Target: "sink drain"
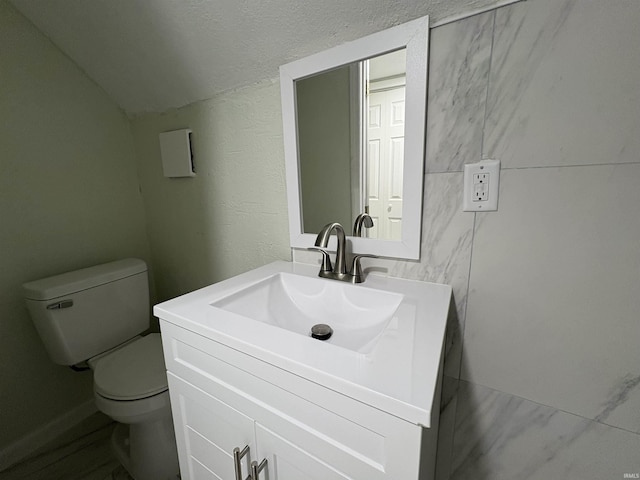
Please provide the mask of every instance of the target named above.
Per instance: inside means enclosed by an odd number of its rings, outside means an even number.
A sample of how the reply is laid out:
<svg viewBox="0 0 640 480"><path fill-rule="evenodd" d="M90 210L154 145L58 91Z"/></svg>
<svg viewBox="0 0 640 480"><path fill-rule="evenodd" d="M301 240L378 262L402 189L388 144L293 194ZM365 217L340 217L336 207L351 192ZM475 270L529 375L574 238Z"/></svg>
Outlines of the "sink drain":
<svg viewBox="0 0 640 480"><path fill-rule="evenodd" d="M332 328L328 325L324 324L315 324L311 329L311 337L321 340L328 340L332 336L333 332Z"/></svg>

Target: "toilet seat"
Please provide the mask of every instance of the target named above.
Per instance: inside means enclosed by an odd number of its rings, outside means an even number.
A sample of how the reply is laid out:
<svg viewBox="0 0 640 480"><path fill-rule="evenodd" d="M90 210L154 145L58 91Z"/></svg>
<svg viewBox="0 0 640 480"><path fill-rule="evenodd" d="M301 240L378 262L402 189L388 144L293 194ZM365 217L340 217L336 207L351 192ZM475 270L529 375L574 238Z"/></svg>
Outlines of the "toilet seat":
<svg viewBox="0 0 640 480"><path fill-rule="evenodd" d="M152 333L128 344L121 348L99 359L94 368L94 387L95 393L107 399L122 401L138 400L154 396L168 389L166 373L160 333Z"/></svg>

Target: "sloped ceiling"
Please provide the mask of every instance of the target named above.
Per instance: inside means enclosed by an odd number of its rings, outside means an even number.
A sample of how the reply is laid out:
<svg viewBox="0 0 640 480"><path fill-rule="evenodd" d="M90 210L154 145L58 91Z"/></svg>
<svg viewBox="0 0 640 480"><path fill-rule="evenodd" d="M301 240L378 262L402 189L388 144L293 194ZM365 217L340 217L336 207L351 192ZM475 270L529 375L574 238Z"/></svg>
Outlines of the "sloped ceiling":
<svg viewBox="0 0 640 480"><path fill-rule="evenodd" d="M130 115L148 112L161 112L211 97L223 91L277 77L279 65L429 13L432 22L454 15L499 3L500 0L144 0L9 0L12 4L72 59Z"/></svg>

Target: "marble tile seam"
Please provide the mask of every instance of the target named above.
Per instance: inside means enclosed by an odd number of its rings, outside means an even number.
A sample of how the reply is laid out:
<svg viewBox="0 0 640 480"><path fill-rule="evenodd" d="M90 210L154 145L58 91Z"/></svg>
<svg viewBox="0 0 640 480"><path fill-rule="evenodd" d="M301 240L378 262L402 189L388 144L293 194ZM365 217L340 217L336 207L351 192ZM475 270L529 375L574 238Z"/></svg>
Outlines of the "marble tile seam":
<svg viewBox="0 0 640 480"><path fill-rule="evenodd" d="M513 167L504 167L503 168L501 164L501 170L517 170L540 169L554 169L584 167L613 167L627 165L635 165L640 164L640 158L638 161L616 162L591 163L581 164L550 165L525 166Z"/></svg>
<svg viewBox="0 0 640 480"><path fill-rule="evenodd" d="M602 425L609 428L636 435L640 437L640 432L614 425L609 424L599 420L596 418L591 418L551 405L532 400L521 396L486 385L466 379L462 378L459 378L459 382L463 382L467 384L477 386L505 395L534 404L535 405L552 409L558 412L567 414L580 419ZM457 418L457 411L456 416Z"/></svg>
<svg viewBox="0 0 640 480"><path fill-rule="evenodd" d="M445 17L432 23L429 28L432 29L463 20L475 16L490 12L494 12L499 9L508 6L512 4L521 2L527 0L499 0L494 3L486 6L474 9L464 13Z"/></svg>
<svg viewBox="0 0 640 480"><path fill-rule="evenodd" d="M448 401L448 404L452 404L453 408L452 419L452 431L450 448L453 452L456 427L458 420L458 406L457 401L460 390L460 382L463 381L461 377L462 373L462 361L464 349L464 337L468 308L469 291L471 279L471 272L473 256L473 250L476 228L476 217L475 212L472 212L474 216L473 223L471 229L471 235L469 259L469 268L467 276L465 305L464 310L464 317L461 322L462 328L458 338L460 344L458 356L455 360L457 363L457 368L455 373L455 377L450 377L456 381L455 392ZM451 472L451 465L449 465L449 475Z"/></svg>
<svg viewBox="0 0 640 480"><path fill-rule="evenodd" d="M638 161L616 162L591 163L581 164L550 165L512 166L505 166L501 163L500 171L511 170L523 170L546 169L578 168L583 167L612 167L630 165L636 165L640 164L640 158ZM424 173L425 177L431 175L464 173L464 170L444 170L442 171L429 171ZM483 159L490 159L490 156L483 156ZM471 164L476 162L467 162ZM501 160L500 158L496 158L497 160Z"/></svg>
<svg viewBox="0 0 640 480"><path fill-rule="evenodd" d="M473 214L473 223L471 227L471 234L468 270L466 285L466 296L464 300L464 309L463 318L460 322L462 326L459 336L460 347L459 348L459 356L456 360L458 364L456 373L456 377L460 382L462 373L462 360L464 353L464 336L468 311L469 292L471 281L471 271L473 264L473 257L474 243L476 231L476 217L475 212L469 212ZM454 414L454 425L456 419Z"/></svg>
<svg viewBox="0 0 640 480"><path fill-rule="evenodd" d="M488 110L487 106L489 101L492 74L492 70L495 38L496 16L496 11L493 11L493 18L491 32L491 41L487 75L486 80L485 98L483 103L484 113L482 117L482 124L480 144L480 153L482 159L482 154L485 150L485 129L488 116Z"/></svg>

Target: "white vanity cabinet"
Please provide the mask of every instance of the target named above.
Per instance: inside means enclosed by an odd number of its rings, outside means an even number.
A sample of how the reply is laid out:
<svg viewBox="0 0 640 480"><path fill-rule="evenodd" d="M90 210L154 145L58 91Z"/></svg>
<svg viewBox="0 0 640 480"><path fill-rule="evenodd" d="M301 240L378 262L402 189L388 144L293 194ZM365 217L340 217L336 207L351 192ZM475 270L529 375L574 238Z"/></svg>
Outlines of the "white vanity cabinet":
<svg viewBox="0 0 640 480"><path fill-rule="evenodd" d="M266 469L258 476L262 480L383 480L428 480L433 478L433 458L437 428L426 429L264 361L170 322L160 319L181 471L182 480L235 479L233 449L249 446L249 454L241 460L241 479L245 480L250 475L249 462L267 460Z"/></svg>

